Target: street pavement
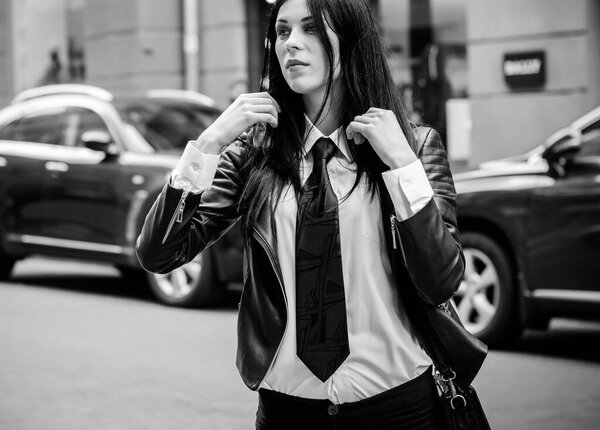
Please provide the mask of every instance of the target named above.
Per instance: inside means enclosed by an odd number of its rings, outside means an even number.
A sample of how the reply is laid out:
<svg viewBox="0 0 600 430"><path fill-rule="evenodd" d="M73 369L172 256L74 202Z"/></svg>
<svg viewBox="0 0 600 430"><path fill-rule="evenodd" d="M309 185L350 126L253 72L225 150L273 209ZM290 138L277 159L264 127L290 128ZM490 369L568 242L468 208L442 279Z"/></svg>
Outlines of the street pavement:
<svg viewBox="0 0 600 430"><path fill-rule="evenodd" d="M121 278L116 270L106 266L30 258L18 264L13 281L0 284L0 430L71 430L99 429L122 430L212 429L243 430L253 428L257 395L244 386L235 367L236 298L232 297L224 307L208 310L191 310L165 307L156 303L145 288L131 285ZM600 352L596 351L600 338L600 324L557 321L548 333L530 332L510 350L491 351L475 383L493 429L522 430L571 430L600 428Z"/></svg>

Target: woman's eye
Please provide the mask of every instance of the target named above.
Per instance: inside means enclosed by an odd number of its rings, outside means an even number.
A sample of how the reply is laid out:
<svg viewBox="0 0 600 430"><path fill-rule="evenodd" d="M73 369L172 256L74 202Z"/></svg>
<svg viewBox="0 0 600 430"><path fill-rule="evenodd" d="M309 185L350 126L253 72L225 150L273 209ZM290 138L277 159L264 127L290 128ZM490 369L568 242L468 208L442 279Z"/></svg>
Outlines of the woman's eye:
<svg viewBox="0 0 600 430"><path fill-rule="evenodd" d="M289 29L280 27L276 29L276 34L278 37L283 36L287 36L285 35L289 34Z"/></svg>
<svg viewBox="0 0 600 430"><path fill-rule="evenodd" d="M317 31L316 25L314 24L309 24L305 26L305 31L308 33L316 33Z"/></svg>

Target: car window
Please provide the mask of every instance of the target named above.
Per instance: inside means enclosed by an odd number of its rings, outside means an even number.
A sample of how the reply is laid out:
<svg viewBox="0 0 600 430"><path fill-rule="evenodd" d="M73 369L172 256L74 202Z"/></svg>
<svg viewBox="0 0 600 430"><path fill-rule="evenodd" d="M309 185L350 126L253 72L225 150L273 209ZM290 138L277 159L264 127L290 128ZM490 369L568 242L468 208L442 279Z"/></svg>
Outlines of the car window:
<svg viewBox="0 0 600 430"><path fill-rule="evenodd" d="M118 108L124 120L135 127L142 136L157 150L178 150L183 149L188 141L195 139L216 119L217 113L191 103L153 99L145 100L121 104Z"/></svg>
<svg viewBox="0 0 600 430"><path fill-rule="evenodd" d="M21 141L26 141L44 143L58 145L63 144L64 140L65 122L65 109L52 109L50 110L38 111L27 114L9 125L4 132L6 139Z"/></svg>
<svg viewBox="0 0 600 430"><path fill-rule="evenodd" d="M578 157L600 157L600 119L592 124L586 127L582 131L582 145L581 149L578 154Z"/></svg>
<svg viewBox="0 0 600 430"><path fill-rule="evenodd" d="M108 126L102 118L95 112L86 108L76 107L72 107L67 110L66 121L65 144L66 146L84 147L81 137L86 131L95 130L99 130L109 132Z"/></svg>
<svg viewBox="0 0 600 430"><path fill-rule="evenodd" d="M15 130L18 124L19 119L17 119L5 125L4 127L0 128L0 140L4 139L9 140L14 140L13 138Z"/></svg>

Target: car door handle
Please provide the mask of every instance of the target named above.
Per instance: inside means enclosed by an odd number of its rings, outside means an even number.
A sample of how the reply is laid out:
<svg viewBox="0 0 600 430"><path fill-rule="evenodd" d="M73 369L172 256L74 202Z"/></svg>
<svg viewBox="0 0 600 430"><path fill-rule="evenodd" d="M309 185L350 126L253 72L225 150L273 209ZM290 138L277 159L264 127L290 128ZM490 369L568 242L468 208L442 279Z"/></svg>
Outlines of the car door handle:
<svg viewBox="0 0 600 430"><path fill-rule="evenodd" d="M45 166L46 170L53 172L66 172L69 170L69 166L67 163L54 161L49 161L45 163Z"/></svg>
<svg viewBox="0 0 600 430"><path fill-rule="evenodd" d="M4 157L0 157L0 167L6 167L7 165L7 161Z"/></svg>

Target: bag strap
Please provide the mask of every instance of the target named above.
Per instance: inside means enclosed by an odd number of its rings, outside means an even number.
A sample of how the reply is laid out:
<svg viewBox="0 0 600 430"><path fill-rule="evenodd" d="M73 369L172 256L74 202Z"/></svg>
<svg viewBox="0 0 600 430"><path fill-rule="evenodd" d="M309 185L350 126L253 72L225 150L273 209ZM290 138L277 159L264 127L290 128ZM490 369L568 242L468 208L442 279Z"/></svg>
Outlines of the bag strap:
<svg viewBox="0 0 600 430"><path fill-rule="evenodd" d="M425 349L428 354L432 360L435 367L440 373L445 380L452 381L456 378L456 373L452 370L443 353L435 342L430 342ZM451 317L453 316L449 308L451 306L449 302L445 302L436 306ZM432 327L432 330L435 330L435 327Z"/></svg>

